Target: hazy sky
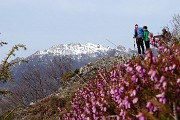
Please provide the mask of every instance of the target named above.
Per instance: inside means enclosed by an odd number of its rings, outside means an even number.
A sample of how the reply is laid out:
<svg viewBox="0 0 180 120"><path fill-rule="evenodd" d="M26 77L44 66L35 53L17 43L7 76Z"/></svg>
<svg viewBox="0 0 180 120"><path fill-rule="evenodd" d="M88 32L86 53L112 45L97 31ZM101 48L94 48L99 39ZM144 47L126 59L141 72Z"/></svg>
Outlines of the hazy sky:
<svg viewBox="0 0 180 120"><path fill-rule="evenodd" d="M175 14L179 14L180 10L180 0L0 0L0 33L1 31L0 40L10 43L6 46L0 48L0 60L14 44L25 44L27 47L27 51L20 50L17 54L17 57L26 57L32 54L38 50L42 50L47 49L54 45L59 44L77 43L81 43L85 44L88 43L101 44L107 46L116 47L105 39L109 39L113 43L117 45L122 45L128 48L133 48L133 30L136 23L140 26L147 25L150 31L156 34L161 32L162 27L169 25L173 15Z"/></svg>

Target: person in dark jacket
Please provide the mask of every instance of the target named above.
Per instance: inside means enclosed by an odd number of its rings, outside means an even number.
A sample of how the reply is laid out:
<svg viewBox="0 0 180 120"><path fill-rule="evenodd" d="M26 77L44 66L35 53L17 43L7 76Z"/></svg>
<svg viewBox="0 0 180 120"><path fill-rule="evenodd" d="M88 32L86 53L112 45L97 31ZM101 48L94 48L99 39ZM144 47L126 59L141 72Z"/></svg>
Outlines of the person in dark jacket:
<svg viewBox="0 0 180 120"><path fill-rule="evenodd" d="M140 53L144 54L144 44L143 39L144 35L143 28L142 27L138 27L137 23L135 26L134 33L134 38L136 38L136 42L138 50L138 54L142 54ZM142 50L141 51L141 49L142 49Z"/></svg>

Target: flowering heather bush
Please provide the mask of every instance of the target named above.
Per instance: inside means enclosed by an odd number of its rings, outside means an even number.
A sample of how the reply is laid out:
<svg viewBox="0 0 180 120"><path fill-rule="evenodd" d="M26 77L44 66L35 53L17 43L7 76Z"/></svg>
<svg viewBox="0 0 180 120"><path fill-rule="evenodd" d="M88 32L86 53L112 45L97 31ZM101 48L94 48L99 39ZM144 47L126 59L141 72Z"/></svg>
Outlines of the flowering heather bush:
<svg viewBox="0 0 180 120"><path fill-rule="evenodd" d="M144 60L141 60L140 57L137 57L133 60L129 60L125 63L114 66L110 72L107 72L103 69L99 69L99 74L95 80L90 81L85 87L78 90L75 94L71 102L71 110L66 113L63 117L64 120L107 120L112 119L123 120L131 120L138 119L136 120L160 119L164 120L168 119L176 119L180 118L180 44L176 42L166 44L159 39L156 39L151 43L158 48L159 55L154 56L150 48L146 53Z"/></svg>

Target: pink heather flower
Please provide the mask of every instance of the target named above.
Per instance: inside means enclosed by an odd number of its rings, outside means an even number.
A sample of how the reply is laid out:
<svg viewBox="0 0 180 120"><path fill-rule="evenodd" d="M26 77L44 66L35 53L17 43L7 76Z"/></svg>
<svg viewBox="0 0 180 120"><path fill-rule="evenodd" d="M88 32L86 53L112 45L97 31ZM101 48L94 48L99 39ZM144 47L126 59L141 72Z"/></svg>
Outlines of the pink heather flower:
<svg viewBox="0 0 180 120"><path fill-rule="evenodd" d="M149 76L152 74L153 70L151 69L148 73Z"/></svg>
<svg viewBox="0 0 180 120"><path fill-rule="evenodd" d="M146 108L148 108L152 106L152 103L149 101L148 103L147 101Z"/></svg>
<svg viewBox="0 0 180 120"><path fill-rule="evenodd" d="M113 91L116 93L119 91L116 89Z"/></svg>
<svg viewBox="0 0 180 120"><path fill-rule="evenodd" d="M155 112L159 109L157 107L154 107L153 112Z"/></svg>
<svg viewBox="0 0 180 120"><path fill-rule="evenodd" d="M104 106L98 101L95 103L99 106Z"/></svg>
<svg viewBox="0 0 180 120"><path fill-rule="evenodd" d="M125 89L123 85L120 89L120 92L124 92L124 88Z"/></svg>
<svg viewBox="0 0 180 120"><path fill-rule="evenodd" d="M87 117L86 120L90 120L90 117Z"/></svg>
<svg viewBox="0 0 180 120"><path fill-rule="evenodd" d="M83 114L79 115L83 118L85 118L85 114Z"/></svg>
<svg viewBox="0 0 180 120"><path fill-rule="evenodd" d="M133 104L137 103L138 99L136 96L133 100Z"/></svg>
<svg viewBox="0 0 180 120"><path fill-rule="evenodd" d="M151 77L154 78L156 74L156 71L152 71Z"/></svg>
<svg viewBox="0 0 180 120"><path fill-rule="evenodd" d="M137 79L136 75L133 75L131 78L131 80L137 83L138 81L138 77Z"/></svg>
<svg viewBox="0 0 180 120"><path fill-rule="evenodd" d="M133 69L132 67L129 67L129 68L130 73Z"/></svg>
<svg viewBox="0 0 180 120"><path fill-rule="evenodd" d="M106 104L107 104L109 103L105 100L102 101Z"/></svg>
<svg viewBox="0 0 180 120"><path fill-rule="evenodd" d="M156 72L156 71L151 69L148 73L149 76L151 76L151 80L154 81L154 80L157 81Z"/></svg>
<svg viewBox="0 0 180 120"><path fill-rule="evenodd" d="M146 71L147 70L143 69L143 73L146 73Z"/></svg>
<svg viewBox="0 0 180 120"><path fill-rule="evenodd" d="M73 116L72 120L76 120Z"/></svg>
<svg viewBox="0 0 180 120"><path fill-rule="evenodd" d="M152 59L153 63L157 62L156 61L156 57L153 56Z"/></svg>
<svg viewBox="0 0 180 120"><path fill-rule="evenodd" d="M178 78L177 81L177 83L180 83L180 78Z"/></svg>
<svg viewBox="0 0 180 120"><path fill-rule="evenodd" d="M169 66L169 70L172 70L173 69L172 66Z"/></svg>
<svg viewBox="0 0 180 120"><path fill-rule="evenodd" d="M103 111L106 112L107 110L107 108L105 107L103 107Z"/></svg>
<svg viewBox="0 0 180 120"><path fill-rule="evenodd" d="M164 98L159 98L159 102L163 103L164 105L166 102L166 98L162 97Z"/></svg>
<svg viewBox="0 0 180 120"><path fill-rule="evenodd" d="M114 77L116 76L116 71L114 70L113 78Z"/></svg>
<svg viewBox="0 0 180 120"><path fill-rule="evenodd" d="M101 93L101 97L104 97L105 96L104 93Z"/></svg>
<svg viewBox="0 0 180 120"><path fill-rule="evenodd" d="M94 98L91 97L91 104L94 105L96 104Z"/></svg>
<svg viewBox="0 0 180 120"><path fill-rule="evenodd" d="M117 116L116 120L120 120L120 118L121 117Z"/></svg>
<svg viewBox="0 0 180 120"><path fill-rule="evenodd" d="M147 52L146 50L146 55L149 59L151 56L151 54L149 50Z"/></svg>
<svg viewBox="0 0 180 120"><path fill-rule="evenodd" d="M165 71L168 71L168 67L167 68L166 66Z"/></svg>
<svg viewBox="0 0 180 120"><path fill-rule="evenodd" d="M122 99L120 97L115 101L119 104L122 103Z"/></svg>
<svg viewBox="0 0 180 120"><path fill-rule="evenodd" d="M86 106L89 107L90 105L90 103L86 102Z"/></svg>
<svg viewBox="0 0 180 120"><path fill-rule="evenodd" d="M162 93L155 96L159 98L161 97L164 97L165 96L165 92Z"/></svg>
<svg viewBox="0 0 180 120"><path fill-rule="evenodd" d="M121 97L119 95L115 97L118 101L120 99L121 101Z"/></svg>
<svg viewBox="0 0 180 120"><path fill-rule="evenodd" d="M141 66L137 66L136 69L139 73L141 69Z"/></svg>
<svg viewBox="0 0 180 120"><path fill-rule="evenodd" d="M163 87L165 90L167 86L167 82L165 80L163 83Z"/></svg>
<svg viewBox="0 0 180 120"><path fill-rule="evenodd" d="M112 88L110 92L112 94L112 96L115 92Z"/></svg>
<svg viewBox="0 0 180 120"><path fill-rule="evenodd" d="M111 81L115 82L116 80L117 82L117 78L112 78Z"/></svg>
<svg viewBox="0 0 180 120"><path fill-rule="evenodd" d="M162 85L158 83L159 84L155 84L155 88L158 89L160 89L158 88Z"/></svg>
<svg viewBox="0 0 180 120"><path fill-rule="evenodd" d="M118 108L122 108L123 104L122 102L118 104Z"/></svg>
<svg viewBox="0 0 180 120"><path fill-rule="evenodd" d="M137 115L135 116L140 120L147 120L143 114L141 113L140 113Z"/></svg>
<svg viewBox="0 0 180 120"><path fill-rule="evenodd" d="M106 117L104 116L101 117L102 120L106 120ZM90 120L90 119L89 118L89 120Z"/></svg>
<svg viewBox="0 0 180 120"><path fill-rule="evenodd" d="M121 116L125 116L125 112L121 109L121 111L119 115Z"/></svg>
<svg viewBox="0 0 180 120"><path fill-rule="evenodd" d="M165 48L164 51L165 53L167 50L167 48Z"/></svg>
<svg viewBox="0 0 180 120"><path fill-rule="evenodd" d="M180 107L175 108L178 110L176 111L180 111Z"/></svg>
<svg viewBox="0 0 180 120"><path fill-rule="evenodd" d="M152 112L154 107L153 108L153 104L150 102L148 102L146 106L146 108L148 108L150 112Z"/></svg>
<svg viewBox="0 0 180 120"><path fill-rule="evenodd" d="M96 109L94 105L92 108L92 112L95 113L96 113Z"/></svg>
<svg viewBox="0 0 180 120"><path fill-rule="evenodd" d="M128 86L129 86L129 81L124 81L125 85Z"/></svg>
<svg viewBox="0 0 180 120"><path fill-rule="evenodd" d="M175 63L174 65L173 63L172 69L175 69L176 67Z"/></svg>
<svg viewBox="0 0 180 120"><path fill-rule="evenodd" d="M94 113L93 116L93 120L98 120L100 118L98 117L97 117Z"/></svg>
<svg viewBox="0 0 180 120"><path fill-rule="evenodd" d="M70 115L70 113L67 113L68 118Z"/></svg>
<svg viewBox="0 0 180 120"><path fill-rule="evenodd" d="M144 54L147 54L151 51L148 50L144 52L146 53Z"/></svg>
<svg viewBox="0 0 180 120"><path fill-rule="evenodd" d="M138 84L136 87L136 91L139 91L140 87Z"/></svg>
<svg viewBox="0 0 180 120"><path fill-rule="evenodd" d="M167 49L167 53L170 54L170 49Z"/></svg>
<svg viewBox="0 0 180 120"><path fill-rule="evenodd" d="M163 76L161 76L160 81L161 84L165 79L165 77Z"/></svg>
<svg viewBox="0 0 180 120"><path fill-rule="evenodd" d="M90 111L86 106L85 111L87 114L90 114Z"/></svg>
<svg viewBox="0 0 180 120"><path fill-rule="evenodd" d="M125 67L128 67L130 65L128 64L124 64ZM129 60L128 61L129 63Z"/></svg>
<svg viewBox="0 0 180 120"><path fill-rule="evenodd" d="M137 95L135 94L137 93L136 90L133 90L133 91L130 96L132 97Z"/></svg>
<svg viewBox="0 0 180 120"><path fill-rule="evenodd" d="M165 62L165 58L163 58L162 62L163 60L163 64Z"/></svg>
<svg viewBox="0 0 180 120"><path fill-rule="evenodd" d="M129 102L127 101L126 100L124 104L126 109L130 108L131 106Z"/></svg>

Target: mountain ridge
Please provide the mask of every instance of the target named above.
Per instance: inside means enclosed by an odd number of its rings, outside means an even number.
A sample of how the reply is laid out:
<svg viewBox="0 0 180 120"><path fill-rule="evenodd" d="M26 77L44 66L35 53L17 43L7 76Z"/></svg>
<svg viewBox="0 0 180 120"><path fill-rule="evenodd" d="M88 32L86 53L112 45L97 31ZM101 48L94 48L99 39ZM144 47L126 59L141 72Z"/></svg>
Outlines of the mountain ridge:
<svg viewBox="0 0 180 120"><path fill-rule="evenodd" d="M8 88L9 88L16 91L22 91L16 93L17 95L12 97L14 100L18 99L22 99L17 97L19 93L24 95L25 96L22 101L24 105L28 105L32 102L34 102L38 99L42 99L44 96L48 96L49 95L58 90L59 87L62 86L62 75L69 71L73 71L76 69L80 69L81 74L87 74L87 77L94 73L93 70L98 68L101 67L106 66L103 64L109 64L114 63L113 61L117 59L111 60L105 60L104 62L104 59L117 56L125 56L132 55L134 51L127 50L124 46L119 46L118 49L114 48L106 47L100 46L102 45L97 45L90 43L84 45L79 43L73 44L75 43L71 44L62 44L53 46L48 49L42 51L46 51L44 52L38 52L38 51L24 59L28 61L28 63L21 62L14 65L12 69L11 69L14 80L15 85L11 87L11 84L4 84L4 86L8 86ZM94 66L93 62L98 61L96 60L101 61L102 59L102 65L99 61L98 63L99 64ZM66 69L69 65L73 67L69 70L66 70ZM36 88L41 89L37 91L33 88ZM65 51L64 54L59 54L63 52L61 51ZM49 85L52 89L50 91L49 89ZM37 92L39 97L38 96L34 94ZM24 93L22 89L26 90ZM84 66L85 65L87 65L83 68L80 68ZM92 64L92 67L88 67L89 65L91 66ZM65 71L63 67L66 67ZM23 84L26 83L25 85Z"/></svg>
<svg viewBox="0 0 180 120"><path fill-rule="evenodd" d="M48 54L63 55L73 55L84 54L88 54L98 52L108 52L106 51L111 50L115 49L121 51L128 52L128 51L125 47L121 46L121 45L116 48L105 47L105 46L98 44L86 43L88 44L75 43L71 43L69 44L63 44L55 45L51 47L48 49L43 50L39 50L35 52L35 55L43 55Z"/></svg>

